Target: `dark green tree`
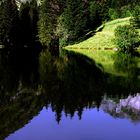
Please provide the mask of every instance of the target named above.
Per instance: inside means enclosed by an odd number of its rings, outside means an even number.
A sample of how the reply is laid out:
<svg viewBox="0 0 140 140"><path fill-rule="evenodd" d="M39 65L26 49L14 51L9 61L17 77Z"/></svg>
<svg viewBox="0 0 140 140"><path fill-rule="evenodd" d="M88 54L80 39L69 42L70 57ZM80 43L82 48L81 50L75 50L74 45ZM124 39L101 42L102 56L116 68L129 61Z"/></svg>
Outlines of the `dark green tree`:
<svg viewBox="0 0 140 140"><path fill-rule="evenodd" d="M63 26L67 33L67 41L70 43L75 42L73 41L77 40L85 34L87 29L88 13L88 3L87 1L75 0L77 1L73 0L67 0L66 2L66 6L62 15L62 19L61 21Z"/></svg>
<svg viewBox="0 0 140 140"><path fill-rule="evenodd" d="M32 42L34 42L38 41L37 33L38 35L37 24L38 20L39 8L37 4L37 0L32 0L30 3L30 11L29 15L30 13L31 24L32 38Z"/></svg>
<svg viewBox="0 0 140 140"><path fill-rule="evenodd" d="M22 41L21 39L22 44L26 45L28 46L33 44L38 40L37 37L37 29L38 13L38 9L37 2L36 0L32 0L31 2L22 3L20 7L20 19L21 33L21 37Z"/></svg>
<svg viewBox="0 0 140 140"><path fill-rule="evenodd" d="M30 7L28 2L24 3L22 3L20 7L20 21L21 33L21 37L22 41L21 39L22 44L26 45L30 44L32 35L31 30L31 24L29 12L30 11Z"/></svg>
<svg viewBox="0 0 140 140"><path fill-rule="evenodd" d="M5 0L0 2L0 42L4 45L11 45L15 44L18 40L18 24L19 22L18 17L18 13L17 6L15 2L15 0Z"/></svg>
<svg viewBox="0 0 140 140"><path fill-rule="evenodd" d="M100 11L101 11L100 8L99 3L95 0L89 0L88 10L89 12L87 13L89 13L88 17L89 15L88 22L88 29L92 30L98 27L102 22Z"/></svg>
<svg viewBox="0 0 140 140"><path fill-rule="evenodd" d="M55 0L44 0L42 3L41 7L40 8L39 20L38 25L38 33L39 39L42 45L48 48L51 52L56 52L54 51L59 49L59 47L58 36L56 31L57 27L57 20L60 10L59 5L59 1Z"/></svg>

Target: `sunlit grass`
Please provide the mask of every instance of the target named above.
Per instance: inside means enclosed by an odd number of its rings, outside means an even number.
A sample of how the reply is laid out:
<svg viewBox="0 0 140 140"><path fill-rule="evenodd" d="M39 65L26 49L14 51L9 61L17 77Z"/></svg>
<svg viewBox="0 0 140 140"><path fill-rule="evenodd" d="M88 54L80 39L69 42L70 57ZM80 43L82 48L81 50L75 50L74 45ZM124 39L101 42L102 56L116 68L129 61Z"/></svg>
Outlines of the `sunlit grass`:
<svg viewBox="0 0 140 140"><path fill-rule="evenodd" d="M129 20L130 18L129 17L127 18L118 19L105 23L104 32L106 30L112 32L110 31L114 32L115 28L120 25L123 25L130 24Z"/></svg>
<svg viewBox="0 0 140 140"><path fill-rule="evenodd" d="M126 25L130 24L129 19L131 18L124 18L120 19L117 19L106 23L102 25L96 29L96 34L88 39L77 44L71 45L64 47L69 50L69 49L74 51L85 55L95 60L96 64L104 70L104 72L114 74L114 75L125 76L125 73L121 72L116 72L114 65L114 55L117 52L113 51L116 47L114 44L113 40L114 38L114 31L117 26L122 25ZM100 31L102 27L103 27L102 31ZM138 63L138 68L140 64L140 63ZM139 49L138 51L140 51L140 46ZM140 34L140 30L138 30L139 32Z"/></svg>
<svg viewBox="0 0 140 140"><path fill-rule="evenodd" d="M117 47L115 46L113 41L114 37L114 31L117 26L122 25L130 24L129 21L130 18L124 18L122 19L118 19L108 22L104 24L98 28L97 28L96 32L97 30L96 34L88 39L77 44L67 46L67 48L80 49L96 49L94 50L101 49L101 50L108 49L112 49ZM97 31L102 27L104 27L102 31ZM139 31L140 33L140 30Z"/></svg>

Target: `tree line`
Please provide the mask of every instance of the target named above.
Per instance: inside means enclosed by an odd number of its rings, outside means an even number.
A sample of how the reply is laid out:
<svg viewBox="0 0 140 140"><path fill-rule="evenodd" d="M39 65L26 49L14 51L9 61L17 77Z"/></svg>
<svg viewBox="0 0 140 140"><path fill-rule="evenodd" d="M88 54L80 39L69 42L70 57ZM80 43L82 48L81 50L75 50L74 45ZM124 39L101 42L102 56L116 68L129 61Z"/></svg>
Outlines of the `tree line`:
<svg viewBox="0 0 140 140"><path fill-rule="evenodd" d="M53 51L60 46L65 46L82 40L90 36L89 31L94 31L94 29L104 22L114 19L119 18L127 17L131 16L136 4L139 5L139 0L107 0L48 0L32 0L24 2L18 7L15 0L1 0L0 3L0 43L6 46L10 45L25 46L31 46L37 43L37 42L42 44L46 49L46 47Z"/></svg>

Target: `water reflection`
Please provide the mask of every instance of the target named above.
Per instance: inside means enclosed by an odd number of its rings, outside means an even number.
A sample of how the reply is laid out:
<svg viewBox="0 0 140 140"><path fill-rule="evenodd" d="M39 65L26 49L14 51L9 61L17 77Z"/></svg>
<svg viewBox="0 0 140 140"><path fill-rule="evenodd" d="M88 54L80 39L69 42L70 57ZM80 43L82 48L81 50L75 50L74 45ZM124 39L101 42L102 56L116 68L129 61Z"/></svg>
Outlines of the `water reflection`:
<svg viewBox="0 0 140 140"><path fill-rule="evenodd" d="M73 52L68 52L64 51L66 52L61 52L61 54L59 58L54 60L50 59L50 54L49 56L48 52L46 57L46 53L42 53L40 59L40 67L41 83L40 88L41 86L41 93L46 93L48 97L47 100L49 104L51 104L52 109L56 112L56 120L59 122L61 118L61 114L63 110L66 114L66 117L69 113L72 118L74 115L75 111L78 111L79 118L81 118L82 112L84 107L91 107L95 105L99 108L103 92L103 88L102 85L104 81L103 78L103 74L101 70L96 66L95 62L85 56L79 55L81 54L76 54ZM49 62L50 63L46 63L48 60ZM44 63L46 64L42 63L42 62L46 62Z"/></svg>
<svg viewBox="0 0 140 140"><path fill-rule="evenodd" d="M136 78L137 79L140 73L140 68L138 66L139 64L138 57L134 55L130 54L126 54L119 52L120 53L116 53L115 58L114 65L117 71L120 72L120 71L125 73L133 82L134 79L134 82Z"/></svg>
<svg viewBox="0 0 140 140"><path fill-rule="evenodd" d="M37 58L37 54L31 49L25 50L27 49L14 50L8 51L4 49L5 50L0 50L0 121L0 139L3 139L8 135L18 129L22 127L35 115L39 112L41 108L44 104L42 106L42 101L39 101L39 99L36 95L37 75Z"/></svg>
<svg viewBox="0 0 140 140"><path fill-rule="evenodd" d="M126 118L135 123L138 122L140 122L140 94L138 94L134 96L129 95L126 99L120 99L119 103L114 100L110 98L107 98L106 95L102 101L101 105L101 109L115 118Z"/></svg>
<svg viewBox="0 0 140 140"><path fill-rule="evenodd" d="M120 53L116 53L114 57L114 67L116 71L116 72L120 73L121 72L122 74L118 76L109 74L107 80L107 86L106 84L107 90L106 88L107 94L109 94L115 96L119 96L116 98L124 98L128 96L130 94L132 95L138 93L140 90L140 66L140 59L139 57L127 54Z"/></svg>
<svg viewBox="0 0 140 140"><path fill-rule="evenodd" d="M132 109L129 102L126 106L122 105L129 97L135 98L133 94L140 93L140 86L139 71L138 64L136 59L128 61L132 66L125 65L128 68L122 68L122 69L126 75L122 77L104 73L98 64L93 60L85 56L73 52L63 51L60 52L60 56L54 58L50 53L46 51L39 54L34 50L30 48L24 48L24 49L8 51L4 50L1 50L0 55L0 121L0 139L3 139L18 129L22 127L26 124L35 116L41 111L43 107L48 108L49 105L54 113L55 111L55 118L58 123L62 120L64 114L73 118L77 113L80 120L81 119L84 111L84 109L90 109L97 108L97 110L103 110L109 114L116 117L123 118L131 118L131 120L139 121L139 115L140 109L135 107L137 103L139 107L140 101L136 100ZM122 57L118 57L118 59L116 57L114 65L118 71L123 60L119 60ZM117 107L121 104L121 108Z"/></svg>

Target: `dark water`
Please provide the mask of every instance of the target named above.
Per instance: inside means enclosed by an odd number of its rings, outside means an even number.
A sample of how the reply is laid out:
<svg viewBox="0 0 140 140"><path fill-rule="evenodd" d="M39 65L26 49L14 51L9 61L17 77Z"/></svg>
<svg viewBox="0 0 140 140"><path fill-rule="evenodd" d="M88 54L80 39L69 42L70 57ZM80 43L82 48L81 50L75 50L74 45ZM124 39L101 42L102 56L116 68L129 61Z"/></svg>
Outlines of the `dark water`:
<svg viewBox="0 0 140 140"><path fill-rule="evenodd" d="M30 48L25 48L23 49L9 50L11 51L3 50L0 51L0 140L57 140L103 140L107 139L108 140L135 140L139 139L140 135L140 69L138 56L133 57L129 55L118 54L114 58L114 66L118 72L122 71L126 73L125 76L117 76L105 73L102 66L85 56L72 52L60 51L60 57L52 57L48 52L38 53L34 50Z"/></svg>

